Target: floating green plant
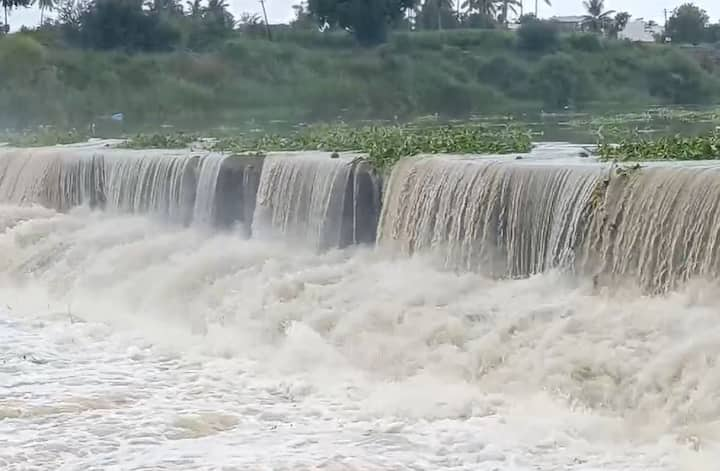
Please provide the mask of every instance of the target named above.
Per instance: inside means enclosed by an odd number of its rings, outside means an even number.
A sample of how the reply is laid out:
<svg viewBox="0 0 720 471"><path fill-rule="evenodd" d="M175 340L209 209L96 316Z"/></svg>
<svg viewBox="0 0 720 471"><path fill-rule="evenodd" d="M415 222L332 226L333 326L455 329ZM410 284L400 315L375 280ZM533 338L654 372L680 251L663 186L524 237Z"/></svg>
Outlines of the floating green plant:
<svg viewBox="0 0 720 471"><path fill-rule="evenodd" d="M605 142L600 143L598 147L598 153L603 160L631 161L660 160L711 160L720 159L720 132L716 131L711 133L695 136L683 136L677 135L660 137L653 139L638 137L625 138L615 143Z"/></svg>
<svg viewBox="0 0 720 471"><path fill-rule="evenodd" d="M138 134L126 140L118 147L133 149L172 149L185 148L198 139L198 137L192 134L179 133L171 134L162 134L156 133L154 134Z"/></svg>
<svg viewBox="0 0 720 471"><path fill-rule="evenodd" d="M346 125L319 125L312 126L285 134L250 134L219 139L213 146L214 150L243 154L249 152L291 151L316 150L332 152L353 151L366 153L370 162L377 168L386 168L401 158L425 153L494 154L503 154L529 151L532 147L531 136L526 130L507 126L503 128L465 125L425 126L399 125L354 127Z"/></svg>

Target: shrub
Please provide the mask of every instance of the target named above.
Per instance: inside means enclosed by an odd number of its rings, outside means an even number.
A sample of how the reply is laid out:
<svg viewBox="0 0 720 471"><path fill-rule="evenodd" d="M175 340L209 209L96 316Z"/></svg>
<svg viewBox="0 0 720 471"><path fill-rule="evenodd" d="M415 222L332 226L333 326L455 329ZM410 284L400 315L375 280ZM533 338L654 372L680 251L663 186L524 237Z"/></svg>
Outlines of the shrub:
<svg viewBox="0 0 720 471"><path fill-rule="evenodd" d="M44 47L34 39L25 35L14 35L0 40L0 77L4 80L22 80L26 81L32 79L32 75L41 68L45 61L46 55L46 51Z"/></svg>
<svg viewBox="0 0 720 471"><path fill-rule="evenodd" d="M532 84L536 96L542 97L545 105L555 109L590 100L593 96L595 88L592 76L569 55L564 53L558 53L544 57L539 63L532 75Z"/></svg>
<svg viewBox="0 0 720 471"><path fill-rule="evenodd" d="M523 62L504 55L498 55L492 57L478 66L477 76L481 82L490 84L514 96L522 96L527 94L527 88L529 72L527 67Z"/></svg>
<svg viewBox="0 0 720 471"><path fill-rule="evenodd" d="M588 52L597 52L603 49L602 42L597 34L587 33L579 33L575 34L568 35L567 41L571 48L579 51Z"/></svg>
<svg viewBox="0 0 720 471"><path fill-rule="evenodd" d="M534 52L543 52L556 49L558 42L558 33L556 28L550 23L545 21L536 20L523 23L518 30L518 47L521 49Z"/></svg>
<svg viewBox="0 0 720 471"><path fill-rule="evenodd" d="M694 104L703 102L707 96L711 92L710 88L714 86L717 91L717 81L713 81L698 63L686 57L676 54L672 54L667 57L653 61L649 66L647 70L648 87L651 95L662 98L674 104Z"/></svg>

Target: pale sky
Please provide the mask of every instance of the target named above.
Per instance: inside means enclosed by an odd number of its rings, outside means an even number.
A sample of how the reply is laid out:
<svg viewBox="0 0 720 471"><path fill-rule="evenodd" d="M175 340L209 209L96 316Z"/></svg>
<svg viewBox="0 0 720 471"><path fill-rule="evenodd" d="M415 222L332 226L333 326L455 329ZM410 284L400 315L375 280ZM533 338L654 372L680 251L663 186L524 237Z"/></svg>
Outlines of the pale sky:
<svg viewBox="0 0 720 471"><path fill-rule="evenodd" d="M664 20L664 9L668 8L668 15L677 6L687 0L605 0L606 9L620 10L629 12L633 18L653 19L662 25ZM552 0L552 6L547 6L543 0L539 0L539 17L545 17L556 15L578 15L583 14L582 0ZM286 22L293 17L292 5L297 4L301 0L266 0L266 5L271 23ZM34 9L19 9L12 13L10 19L11 26L16 29L23 25L36 25L39 21L39 12ZM260 3L256 0L228 0L232 13L238 16L241 12L261 13ZM707 11L713 21L717 20L720 15L720 3L716 0L696 0L694 3ZM525 11L530 12L534 11L535 0L524 0Z"/></svg>

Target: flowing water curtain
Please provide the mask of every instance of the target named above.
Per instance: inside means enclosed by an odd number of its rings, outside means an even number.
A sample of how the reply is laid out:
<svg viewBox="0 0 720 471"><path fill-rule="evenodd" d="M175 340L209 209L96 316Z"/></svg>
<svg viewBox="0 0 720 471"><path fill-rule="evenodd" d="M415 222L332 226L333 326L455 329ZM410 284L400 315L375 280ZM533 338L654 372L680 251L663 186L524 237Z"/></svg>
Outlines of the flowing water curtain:
<svg viewBox="0 0 720 471"><path fill-rule="evenodd" d="M309 244L319 249L324 249L342 246L343 224L347 224L345 217L345 199L352 167L351 158L330 158L329 153L312 153L292 154L269 154L264 161L253 222L253 234L257 237L281 237L288 240Z"/></svg>
<svg viewBox="0 0 720 471"><path fill-rule="evenodd" d="M226 156L220 154L214 153L208 155L203 158L199 168L199 175L197 179L197 188L193 212L193 223L197 225L208 227L212 226L215 220L217 191L218 181L221 169Z"/></svg>
<svg viewBox="0 0 720 471"><path fill-rule="evenodd" d="M401 161L392 172L385 197L378 236L379 244L391 246L406 254L429 250L440 256L444 267L481 271L494 276L521 277L562 266L573 267L576 252L588 221L587 208L594 190L603 177L603 169L598 166L565 167L540 164L520 164L487 160L444 157L422 157Z"/></svg>
<svg viewBox="0 0 720 471"><path fill-rule="evenodd" d="M133 213L150 213L172 222L188 224L192 219L197 189L196 168L199 160L206 157L193 156L188 152L160 152L118 151L106 154L105 159L107 195L107 205L110 210Z"/></svg>
<svg viewBox="0 0 720 471"><path fill-rule="evenodd" d="M677 288L687 281L696 278L717 279L720 275L719 247L720 243L720 170L716 167L684 167L675 165L643 168L639 170L620 171L611 178L599 211L602 215L593 219L583 252L584 271L601 274L609 280L635 282L646 291L663 292Z"/></svg>

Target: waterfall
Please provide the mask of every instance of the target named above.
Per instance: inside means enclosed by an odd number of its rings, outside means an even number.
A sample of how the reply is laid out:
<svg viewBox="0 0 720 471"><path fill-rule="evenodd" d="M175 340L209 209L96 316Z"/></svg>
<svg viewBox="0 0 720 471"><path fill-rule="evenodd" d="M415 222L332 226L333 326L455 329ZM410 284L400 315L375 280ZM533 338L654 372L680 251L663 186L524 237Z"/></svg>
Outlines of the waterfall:
<svg viewBox="0 0 720 471"><path fill-rule="evenodd" d="M200 167L197 186L197 191L193 214L193 222L200 225L209 226L214 222L216 199L216 191L220 172L225 156L218 154L209 154L203 161Z"/></svg>
<svg viewBox="0 0 720 471"><path fill-rule="evenodd" d="M645 168L611 171L609 165L595 163L497 160L446 156L407 158L396 165L388 182L378 232L378 244L405 254L428 252L439 257L445 268L478 271L497 277L524 277L559 267L604 283L633 283L646 292L667 292L694 278L717 279L720 275L720 167L711 165L671 165L649 164Z"/></svg>
<svg viewBox="0 0 720 471"><path fill-rule="evenodd" d="M650 166L642 169L619 172L611 178L601 203L597 208L585 244L583 257L584 271L600 274L607 279L619 281L626 280L633 281L646 291L666 292L693 278L717 279L720 275L720 167L684 164L676 165Z"/></svg>
<svg viewBox="0 0 720 471"><path fill-rule="evenodd" d="M224 157L213 153L196 154L188 150L174 151L154 150L142 151L95 147L67 147L28 149L3 149L0 153L0 202L22 205L36 204L63 211L82 205L101 208L109 212L149 214L169 222L187 225L194 222L205 225L213 221L213 214L217 179Z"/></svg>
<svg viewBox="0 0 720 471"><path fill-rule="evenodd" d="M378 244L395 247L400 253L410 254L420 251L432 251L438 255L445 267L469 270L479 270L494 276L519 277L541 272L558 266L571 265L587 221L587 208L594 190L603 177L603 167L586 165L563 166L544 163L520 163L490 160L432 156L405 159L396 165L389 180L378 233Z"/></svg>
<svg viewBox="0 0 720 471"><path fill-rule="evenodd" d="M194 206L194 189L184 184L184 177L191 161L190 154L179 156L169 154L149 155L134 153L115 153L105 159L107 209L123 212L138 213L149 213L164 217L173 222L181 222L186 221Z"/></svg>
<svg viewBox="0 0 720 471"><path fill-rule="evenodd" d="M352 168L351 157L331 158L329 153L284 153L266 156L262 171L253 223L253 234L262 237L271 237L280 236L284 238L308 243L320 249L343 246L343 226L354 222L346 220L345 201Z"/></svg>
<svg viewBox="0 0 720 471"><path fill-rule="evenodd" d="M455 270L476 271L494 277L524 277L558 268L604 283L634 283L647 292L667 292L694 278L720 278L720 166L703 163L666 165L652 162L638 169L620 169L610 165L563 155L556 159L548 157L554 150L544 149L542 156L519 159L443 155L421 156L400 160L386 179L377 175L370 165L349 154L334 158L326 152L275 153L264 156L232 156L187 150L131 150L91 145L28 149L0 148L0 203L21 206L37 205L63 212L83 205L109 212L145 214L175 224L222 228L238 227L244 235L259 238L282 238L322 250L372 242L401 254L429 253L438 258L443 267Z"/></svg>

